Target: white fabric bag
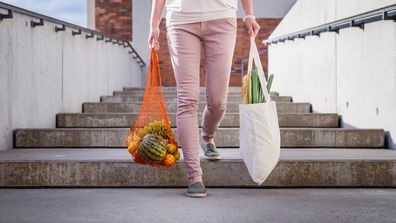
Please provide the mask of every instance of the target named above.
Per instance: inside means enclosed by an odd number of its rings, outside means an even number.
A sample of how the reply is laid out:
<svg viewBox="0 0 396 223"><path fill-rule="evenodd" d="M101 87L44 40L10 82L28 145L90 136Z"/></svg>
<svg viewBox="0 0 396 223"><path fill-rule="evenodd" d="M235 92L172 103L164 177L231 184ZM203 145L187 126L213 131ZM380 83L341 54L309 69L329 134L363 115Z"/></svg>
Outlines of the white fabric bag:
<svg viewBox="0 0 396 223"><path fill-rule="evenodd" d="M251 38L251 43L248 68L248 74L252 69L254 60L258 70L258 75L262 88L265 99L265 103L249 104L239 104L240 120L240 153L243 160L253 181L260 185L265 181L273 169L278 164L280 153L280 132L276 104L273 100L272 102L266 87L267 85L256 44L254 38Z"/></svg>

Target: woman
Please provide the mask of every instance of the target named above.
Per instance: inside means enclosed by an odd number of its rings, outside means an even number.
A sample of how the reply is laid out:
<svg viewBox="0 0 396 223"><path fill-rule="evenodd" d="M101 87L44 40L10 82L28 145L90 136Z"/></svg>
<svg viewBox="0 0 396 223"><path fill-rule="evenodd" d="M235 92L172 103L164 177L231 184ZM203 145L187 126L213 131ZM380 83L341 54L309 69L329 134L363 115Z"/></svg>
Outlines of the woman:
<svg viewBox="0 0 396 223"><path fill-rule="evenodd" d="M177 108L176 121L178 140L183 152L184 160L188 175L189 184L186 195L192 197L207 197L207 192L202 179L202 170L200 164L199 146L203 149L205 156L210 160L219 160L220 156L213 139L225 112L232 61L235 46L237 25L236 14L239 0L152 0L152 6L149 41L149 47L157 47L160 33L159 25L162 18L163 11L166 6L166 15L167 37L171 59L177 86L177 98L178 104ZM199 137L199 129L197 116L199 99L199 80L201 44L204 50L206 77L206 98L207 104L204 110L202 124L201 141ZM253 15L252 0L241 0L246 15L243 19L248 30L250 36L256 36L260 28Z"/></svg>

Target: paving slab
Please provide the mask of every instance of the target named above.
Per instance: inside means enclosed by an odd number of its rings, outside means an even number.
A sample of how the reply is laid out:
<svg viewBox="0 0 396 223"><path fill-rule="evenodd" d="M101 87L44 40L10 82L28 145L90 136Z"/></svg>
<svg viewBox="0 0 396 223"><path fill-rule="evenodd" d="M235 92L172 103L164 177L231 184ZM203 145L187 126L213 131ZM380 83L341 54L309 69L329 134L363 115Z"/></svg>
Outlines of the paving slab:
<svg viewBox="0 0 396 223"><path fill-rule="evenodd" d="M355 223L388 223L395 222L396 214L394 207L396 200L396 189L226 189L208 188L208 197L201 199L188 198L184 196L185 188L163 189L123 188L119 189L99 188L92 188L76 189L65 188L61 189L0 189L0 223L17 222L21 223L66 222L157 222L159 218L161 222L183 223L222 222L232 223L251 222L282 222L305 223L315 222L326 223L342 222Z"/></svg>

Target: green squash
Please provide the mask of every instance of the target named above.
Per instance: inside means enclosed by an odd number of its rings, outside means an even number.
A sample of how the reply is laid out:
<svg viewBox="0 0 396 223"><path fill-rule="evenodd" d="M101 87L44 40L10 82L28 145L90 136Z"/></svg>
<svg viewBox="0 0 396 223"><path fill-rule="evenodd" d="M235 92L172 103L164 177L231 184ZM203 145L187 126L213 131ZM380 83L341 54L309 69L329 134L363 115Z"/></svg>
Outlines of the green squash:
<svg viewBox="0 0 396 223"><path fill-rule="evenodd" d="M167 151L167 144L165 139L160 136L153 134L146 134L148 135L144 136L139 146L138 151L139 156L146 161L152 163L160 163L166 157Z"/></svg>

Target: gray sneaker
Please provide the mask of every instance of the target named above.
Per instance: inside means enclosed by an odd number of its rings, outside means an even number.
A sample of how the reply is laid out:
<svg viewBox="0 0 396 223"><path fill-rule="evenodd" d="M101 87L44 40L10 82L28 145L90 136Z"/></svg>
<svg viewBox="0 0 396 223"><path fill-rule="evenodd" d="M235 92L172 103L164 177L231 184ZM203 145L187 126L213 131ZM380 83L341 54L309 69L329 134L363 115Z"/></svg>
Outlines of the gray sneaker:
<svg viewBox="0 0 396 223"><path fill-rule="evenodd" d="M186 193L187 196L197 198L202 198L207 196L207 190L203 183L204 182L196 182L198 183L189 184L189 186Z"/></svg>
<svg viewBox="0 0 396 223"><path fill-rule="evenodd" d="M214 161L219 160L221 159L220 154L217 149L215 145L216 144L211 143L205 144L202 140L200 145L204 152L204 153L208 160Z"/></svg>

